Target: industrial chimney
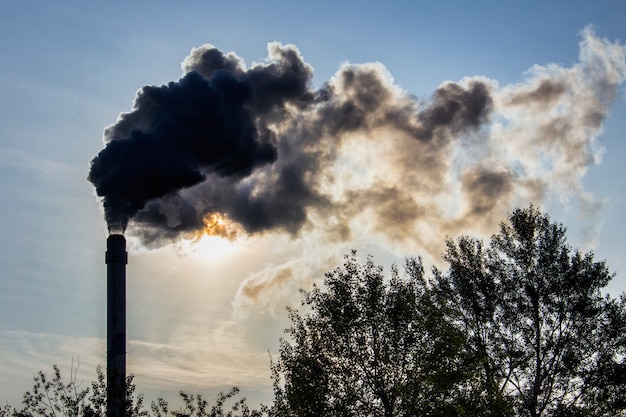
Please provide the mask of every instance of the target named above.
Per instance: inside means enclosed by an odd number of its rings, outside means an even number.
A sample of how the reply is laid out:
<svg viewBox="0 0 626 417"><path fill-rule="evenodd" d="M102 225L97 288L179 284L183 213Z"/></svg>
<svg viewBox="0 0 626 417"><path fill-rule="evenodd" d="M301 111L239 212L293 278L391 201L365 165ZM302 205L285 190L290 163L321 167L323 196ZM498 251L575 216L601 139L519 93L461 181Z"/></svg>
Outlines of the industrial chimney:
<svg viewBox="0 0 626 417"><path fill-rule="evenodd" d="M107 266L107 417L125 417L126 343L126 266L127 262L126 241L124 236L120 234L111 234L107 240L107 249L105 258Z"/></svg>

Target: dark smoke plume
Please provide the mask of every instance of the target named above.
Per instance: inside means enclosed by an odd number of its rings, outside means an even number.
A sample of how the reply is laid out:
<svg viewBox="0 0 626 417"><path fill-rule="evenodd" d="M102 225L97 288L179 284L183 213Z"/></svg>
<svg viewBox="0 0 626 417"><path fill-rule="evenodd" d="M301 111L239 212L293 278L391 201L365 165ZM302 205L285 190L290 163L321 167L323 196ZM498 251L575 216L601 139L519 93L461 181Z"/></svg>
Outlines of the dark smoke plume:
<svg viewBox="0 0 626 417"><path fill-rule="evenodd" d="M200 68L204 74L193 71L187 73L180 80L161 87L146 86L138 94L132 112L121 115L118 121L104 132L108 145L93 159L88 179L95 185L98 196L103 196L107 223L110 230L124 230L129 220L150 201L192 186L205 180L207 175L212 174L222 177L232 177L235 181L247 176L257 167L274 161L277 157L275 144L270 137L259 136L254 120L257 115L278 108L304 88L298 81L308 83L308 76L301 76L300 80L282 77L282 68L266 67L266 75L259 71L244 73L215 49L205 54L209 62ZM271 97L256 98L268 88L273 90Z"/></svg>
<svg viewBox="0 0 626 417"><path fill-rule="evenodd" d="M126 227L147 246L157 246L202 232L233 236L231 225L246 233L281 232L294 236L315 231L320 245L362 236L438 256L445 235L488 231L514 207L556 196L564 201L574 195L583 206L595 207L592 195L585 191L581 181L589 166L600 161L601 149L596 140L620 85L626 77L625 47L596 37L589 27L582 32L580 62L567 69L556 65L534 66L520 84L501 86L495 81L480 76L443 84L427 99L419 100L398 87L382 64L343 65L332 78L317 90L312 85L313 71L294 46L270 43L268 60L249 68L233 53L225 54L209 45L193 50L183 63L183 78L162 87L144 87L137 95L132 111L121 115L104 133L106 147L92 161L89 176L104 204L109 229L122 232Z"/></svg>
<svg viewBox="0 0 626 417"><path fill-rule="evenodd" d="M116 123L105 130L106 147L92 160L88 179L95 185L98 196L102 196L109 230L124 231L130 218L136 218L139 233L147 241L174 238L177 234L202 229L204 216L219 211L241 225L250 233L279 228L295 235L307 220L307 207L328 205L328 198L317 188L327 140L340 140L341 135L393 125L421 141L443 140L448 135L477 127L486 120L491 104L487 86L474 82L467 90L455 84L445 85L434 94L432 104L418 112L416 103L407 99L397 104L376 70L369 68L347 68L341 73L340 92L330 85L316 91L311 88L312 69L303 60L295 47L270 44L270 62L245 70L241 61L232 54L225 55L213 47L207 46L194 50L184 63L186 73L180 80L161 87L146 86L138 92L132 112L122 114ZM267 164L275 164L258 178L247 180L254 171ZM298 121L298 114L307 115Z"/></svg>

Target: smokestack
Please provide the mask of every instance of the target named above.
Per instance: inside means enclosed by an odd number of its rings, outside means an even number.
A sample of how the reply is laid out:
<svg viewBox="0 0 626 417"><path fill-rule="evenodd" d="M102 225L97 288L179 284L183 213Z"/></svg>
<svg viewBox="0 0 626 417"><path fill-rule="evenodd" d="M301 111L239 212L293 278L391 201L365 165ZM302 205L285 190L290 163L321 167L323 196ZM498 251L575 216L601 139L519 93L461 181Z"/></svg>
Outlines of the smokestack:
<svg viewBox="0 0 626 417"><path fill-rule="evenodd" d="M106 262L107 266L107 417L125 417L125 389L126 367L126 300L125 289L127 256L125 236L119 234L111 234L107 240Z"/></svg>

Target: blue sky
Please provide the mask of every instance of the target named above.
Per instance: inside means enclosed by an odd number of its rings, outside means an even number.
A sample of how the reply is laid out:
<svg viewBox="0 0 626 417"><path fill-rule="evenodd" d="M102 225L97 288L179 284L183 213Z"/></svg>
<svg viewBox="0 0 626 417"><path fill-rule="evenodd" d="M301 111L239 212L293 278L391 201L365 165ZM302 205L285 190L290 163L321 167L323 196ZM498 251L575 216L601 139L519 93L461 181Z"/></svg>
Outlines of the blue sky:
<svg viewBox="0 0 626 417"><path fill-rule="evenodd" d="M0 1L0 228L3 232L0 249L0 399L17 405L36 371L57 364L65 371L80 357L82 377L93 379L96 364L104 363L105 311L104 247L107 232L100 203L86 178L91 160L102 148L103 129L131 108L136 91L144 85L161 85L181 78L181 63L193 48L209 43L225 52L234 51L248 66L265 61L269 41L295 45L314 72L311 88L320 88L345 64L380 63L393 78L393 87L424 101L445 81L460 82L467 77L484 76L501 98L525 88L538 74L528 70L539 64L550 77L577 67L583 28L594 24L596 39L606 39L609 44L626 41L626 3L620 1L516 2L477 1L317 2L236 2L191 1L178 3L155 1L108 2L49 1ZM151 399L158 395L173 398L180 389L201 393L238 384L250 397L267 400L270 390L267 349L274 350L286 324L283 305L298 303L297 287L310 285L353 247L385 264L409 255L423 255L436 264L436 253L418 238L399 241L356 223L353 241L326 244L328 236L312 227L295 238L279 232L240 238L232 243L210 237L197 244L183 240L150 250L129 235L128 298L129 369L137 375L138 388ZM596 143L595 161L578 170L555 173L539 204L568 227L570 244L594 251L617 274L609 289L614 295L626 290L624 253L625 169L626 93L620 80ZM530 108L517 132L522 135L534 127ZM349 172L355 157L336 170L355 181ZM487 236L496 230L492 229L459 229L457 233L475 232ZM568 73L574 89L584 87L584 80ZM558 152L542 162L556 167L561 159ZM273 288L249 298L251 288ZM527 170L534 169L530 159L519 159ZM572 103L570 118L584 103ZM511 125L519 120L503 113ZM433 240L444 241L435 228ZM505 204L497 212L511 210Z"/></svg>

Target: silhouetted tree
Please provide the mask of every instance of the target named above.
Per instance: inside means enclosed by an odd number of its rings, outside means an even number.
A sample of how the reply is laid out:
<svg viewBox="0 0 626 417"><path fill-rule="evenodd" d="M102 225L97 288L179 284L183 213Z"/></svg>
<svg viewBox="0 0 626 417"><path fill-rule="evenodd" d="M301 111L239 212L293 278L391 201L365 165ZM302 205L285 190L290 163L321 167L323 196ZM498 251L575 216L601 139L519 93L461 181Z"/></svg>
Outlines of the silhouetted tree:
<svg viewBox="0 0 626 417"><path fill-rule="evenodd" d="M496 409L504 404L513 404L517 416L611 416L626 415L626 372L624 360L626 353L626 305L624 297L615 299L603 295L602 290L612 278L604 262L595 262L592 252L584 254L572 250L566 242L566 230L562 225L551 222L548 216L531 206L527 209L517 209L510 215L508 223L502 223L500 233L492 237L488 248L481 241L465 236L447 243L447 251L444 257L450 267L446 273L435 271L436 285L440 303L455 315L448 320L460 327L479 366L483 399Z"/></svg>
<svg viewBox="0 0 626 417"><path fill-rule="evenodd" d="M192 395L181 392L180 393L184 403L184 408L170 412L172 416L177 417L259 417L266 416L267 407L261 405L261 410L250 409L246 402L246 398L242 397L234 402L230 409L226 411L224 409L225 404L228 400L233 399L238 395L239 391L238 387L233 387L228 393L220 392L217 396L212 406L200 395ZM167 417L169 411L167 402L161 398L158 401L151 404L152 415L155 417Z"/></svg>
<svg viewBox="0 0 626 417"><path fill-rule="evenodd" d="M344 266L326 275L324 285L304 294L305 314L289 309L292 325L288 330L291 340L281 340L279 359L272 365L275 390L274 414L279 416L431 416L472 415L475 405L467 381L471 380L474 366L464 352L465 339L463 333L447 318L449 314L435 305L419 259L408 259L403 276L393 267L390 280L383 279L382 267L374 265L370 257L364 266L359 264L354 253L346 258Z"/></svg>
<svg viewBox="0 0 626 417"><path fill-rule="evenodd" d="M70 381L64 382L59 368L54 364L52 380L41 370L35 377L32 391L27 391L22 398L23 409L17 409L8 405L0 406L0 417L106 417L106 378L101 367L97 367L97 380L93 382L90 387L81 388L76 376L77 368L72 367ZM133 375L128 375L126 382L126 417L166 417L170 415L174 417L260 417L267 415L264 410L268 407L261 407L261 411L248 408L245 397L235 399L239 391L235 386L227 393L220 392L212 405L200 395L192 395L180 392L184 404L183 408L176 410L169 410L168 402L161 398L151 404L151 414L144 408L143 395L135 393L136 388ZM225 403L230 400L236 400L228 410L224 409Z"/></svg>
<svg viewBox="0 0 626 417"><path fill-rule="evenodd" d="M93 417L106 416L106 378L101 367L97 367L97 380L91 383L91 387L81 387L81 382L77 381L78 366L72 366L69 381L65 382L62 378L60 368L54 364L52 378L48 377L43 371L39 371L34 378L34 385L32 391L27 391L23 397L21 409L16 409L6 406L4 411L6 416L21 417L33 417L37 416L46 417ZM143 406L143 395L135 395L135 385L133 381L134 377L129 375L126 381L126 417L143 417L148 415Z"/></svg>

